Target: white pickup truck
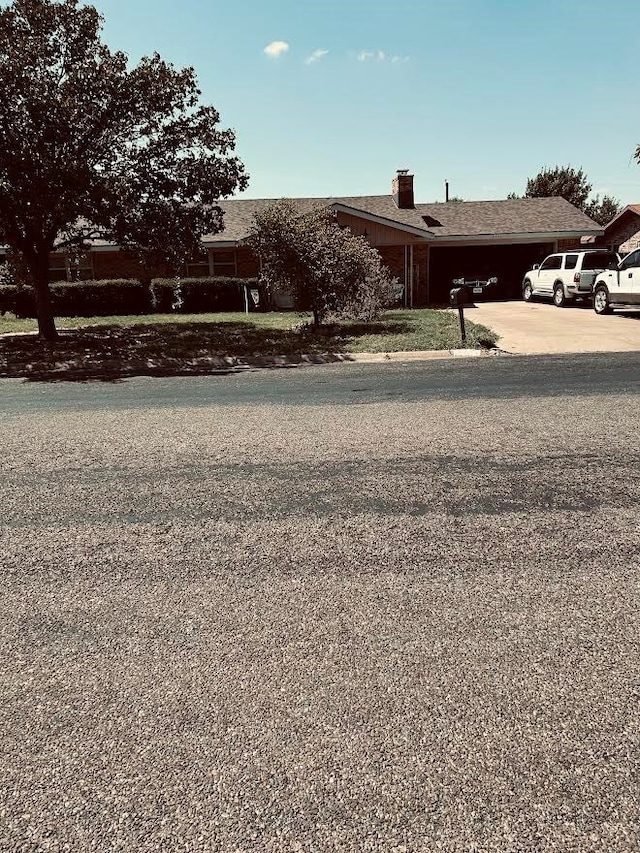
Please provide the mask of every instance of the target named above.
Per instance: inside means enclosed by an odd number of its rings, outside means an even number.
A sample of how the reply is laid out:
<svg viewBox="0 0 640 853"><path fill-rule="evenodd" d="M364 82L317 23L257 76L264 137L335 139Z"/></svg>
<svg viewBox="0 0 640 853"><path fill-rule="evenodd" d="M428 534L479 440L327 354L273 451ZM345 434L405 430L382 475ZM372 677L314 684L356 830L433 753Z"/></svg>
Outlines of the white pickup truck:
<svg viewBox="0 0 640 853"><path fill-rule="evenodd" d="M623 305L640 305L640 248L631 252L617 265L598 274L594 286L593 306L596 313L600 315L609 313L614 306Z"/></svg>

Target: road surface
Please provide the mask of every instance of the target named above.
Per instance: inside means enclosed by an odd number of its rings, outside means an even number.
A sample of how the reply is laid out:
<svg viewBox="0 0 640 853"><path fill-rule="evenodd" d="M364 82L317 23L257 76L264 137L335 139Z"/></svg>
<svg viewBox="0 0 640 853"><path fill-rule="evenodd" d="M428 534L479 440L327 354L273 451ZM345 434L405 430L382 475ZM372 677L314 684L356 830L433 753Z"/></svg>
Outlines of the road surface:
<svg viewBox="0 0 640 853"><path fill-rule="evenodd" d="M192 379L132 380L115 384L0 383L0 430L3 451L0 599L0 850L7 851L119 851L183 853L254 851L634 851L638 849L640 704L639 359L631 354L561 358L494 358L405 365L338 365Z"/></svg>

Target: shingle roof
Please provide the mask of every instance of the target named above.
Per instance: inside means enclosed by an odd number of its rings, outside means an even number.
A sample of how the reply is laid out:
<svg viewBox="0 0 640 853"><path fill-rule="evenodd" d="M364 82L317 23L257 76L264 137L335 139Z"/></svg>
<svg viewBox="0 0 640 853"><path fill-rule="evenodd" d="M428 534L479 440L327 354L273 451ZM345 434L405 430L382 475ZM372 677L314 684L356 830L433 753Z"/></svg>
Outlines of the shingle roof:
<svg viewBox="0 0 640 853"><path fill-rule="evenodd" d="M561 197L529 198L491 201L454 202L416 205L421 215L427 217L428 225L435 235L440 238L489 235L495 237L523 234L570 232L585 234L595 231L602 232L602 228L588 216Z"/></svg>
<svg viewBox="0 0 640 853"><path fill-rule="evenodd" d="M544 234L574 232L577 236L602 231L602 227L561 197L419 204L412 209L404 210L398 209L391 195L377 196L306 198L292 199L303 214L316 206L340 204L389 221L389 225L409 226L424 233L426 239L441 239L480 236L505 237L518 234ZM225 231L215 235L205 235L204 242L209 243L244 240L251 230L254 215L272 203L277 199L240 199L219 202L224 214Z"/></svg>
<svg viewBox="0 0 640 853"><path fill-rule="evenodd" d="M291 199L303 214L317 207L327 207L337 203L389 220L389 224L406 225L423 231L428 237L430 230L416 209L404 210L398 209L391 195L378 196L334 197L299 198ZM254 215L278 200L273 199L243 199L223 201L219 203L224 212L225 231L215 235L205 235L202 241L238 241L247 237L253 225Z"/></svg>

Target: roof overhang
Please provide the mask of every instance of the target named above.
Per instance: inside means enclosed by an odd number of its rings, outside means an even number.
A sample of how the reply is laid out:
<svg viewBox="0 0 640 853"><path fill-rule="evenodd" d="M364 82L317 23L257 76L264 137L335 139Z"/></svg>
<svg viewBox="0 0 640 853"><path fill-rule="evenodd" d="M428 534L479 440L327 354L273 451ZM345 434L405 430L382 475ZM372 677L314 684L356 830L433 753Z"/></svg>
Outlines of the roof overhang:
<svg viewBox="0 0 640 853"><path fill-rule="evenodd" d="M329 206L331 210L347 214L398 230L420 237L426 240L432 239L435 235L431 231L407 224L399 222L395 220L370 213L361 209L352 207L339 202L334 202Z"/></svg>
<svg viewBox="0 0 640 853"><path fill-rule="evenodd" d="M477 244L481 245L492 244L499 244L503 245L529 243L552 242L565 239L579 239L585 236L604 236L604 229L598 230L565 231L543 232L531 232L507 234L448 235L436 238L431 244L433 246L449 244Z"/></svg>
<svg viewBox="0 0 640 853"><path fill-rule="evenodd" d="M242 244L243 240L218 240L214 239L204 239L201 241L203 248L236 248Z"/></svg>
<svg viewBox="0 0 640 853"><path fill-rule="evenodd" d="M117 244L110 244L100 243L102 244L95 245L89 244L88 251L95 252L117 252L122 250L121 246Z"/></svg>

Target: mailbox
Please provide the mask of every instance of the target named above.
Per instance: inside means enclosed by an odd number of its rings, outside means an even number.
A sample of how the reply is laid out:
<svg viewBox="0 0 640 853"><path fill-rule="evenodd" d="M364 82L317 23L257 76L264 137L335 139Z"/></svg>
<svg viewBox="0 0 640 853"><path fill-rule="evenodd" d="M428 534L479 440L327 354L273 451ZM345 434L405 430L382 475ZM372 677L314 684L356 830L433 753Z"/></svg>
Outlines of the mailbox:
<svg viewBox="0 0 640 853"><path fill-rule="evenodd" d="M461 287L453 288L450 292L450 306L454 308L463 306L468 304L468 288L463 286Z"/></svg>

